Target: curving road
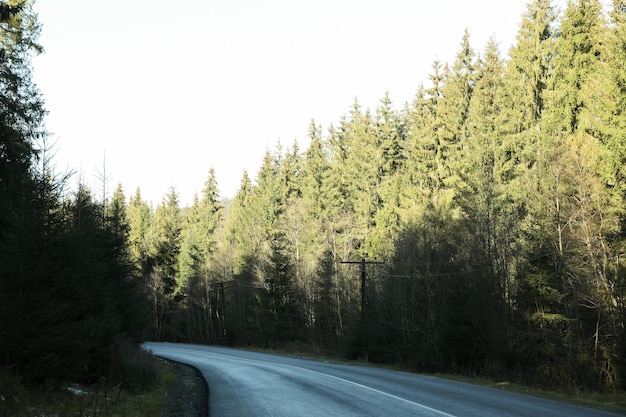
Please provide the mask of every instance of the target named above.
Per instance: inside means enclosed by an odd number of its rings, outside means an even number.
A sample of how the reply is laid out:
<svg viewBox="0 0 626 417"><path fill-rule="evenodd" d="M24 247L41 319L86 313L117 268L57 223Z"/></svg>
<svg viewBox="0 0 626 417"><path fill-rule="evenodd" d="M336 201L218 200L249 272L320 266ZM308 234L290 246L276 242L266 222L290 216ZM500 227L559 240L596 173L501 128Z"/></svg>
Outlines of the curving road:
<svg viewBox="0 0 626 417"><path fill-rule="evenodd" d="M150 342L143 345L155 355L194 366L204 375L209 387L209 408L211 417L284 416L362 417L367 416L490 417L518 416L541 417L587 417L591 416L608 417L614 414L513 393L425 376L388 370L315 361L225 348L180 344Z"/></svg>

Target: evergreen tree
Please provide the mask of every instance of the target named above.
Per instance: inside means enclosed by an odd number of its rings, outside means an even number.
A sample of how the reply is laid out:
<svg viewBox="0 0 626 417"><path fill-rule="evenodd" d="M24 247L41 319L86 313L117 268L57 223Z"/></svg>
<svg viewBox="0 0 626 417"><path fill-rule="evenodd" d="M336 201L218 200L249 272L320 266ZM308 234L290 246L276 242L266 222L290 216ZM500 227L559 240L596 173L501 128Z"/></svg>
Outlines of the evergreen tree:
<svg viewBox="0 0 626 417"><path fill-rule="evenodd" d="M349 201L354 212L356 223L352 225L356 236L355 248L362 254L368 251L366 244L368 235L374 224L374 217L381 203L379 192L379 187L382 181L383 169L382 151L375 130L372 116L369 110L362 112L359 103L355 100L350 116L350 121L343 127L347 146L347 158L345 162L346 185L351 194Z"/></svg>
<svg viewBox="0 0 626 417"><path fill-rule="evenodd" d="M550 0L533 0L528 3L520 25L515 44L510 51L510 57L505 77L508 94L505 108L508 114L508 129L511 134L517 134L528 130L536 126L543 113L545 106L545 97L551 65L551 59L554 54L554 43L556 36L556 20L557 16Z"/></svg>
<svg viewBox="0 0 626 417"><path fill-rule="evenodd" d="M597 65L602 52L601 45L604 41L604 19L601 13L601 3L597 0L578 0L569 2L562 20L559 37L555 44L555 56L551 63L553 67L550 79L550 98L544 125L550 131L546 133L573 133L578 129L580 112L588 103L584 96L585 90L584 86L593 68Z"/></svg>
<svg viewBox="0 0 626 417"><path fill-rule="evenodd" d="M216 308L211 291L211 286L216 283L217 279L211 279L213 253L216 249L216 231L222 219L223 206L219 199L219 193L214 170L211 168L202 193L202 201L195 198L193 205L185 210L185 219L181 234L181 249L179 257L180 279L186 293L187 331L189 340L199 342L216 342L217 335L213 326L213 314L211 310Z"/></svg>
<svg viewBox="0 0 626 417"><path fill-rule="evenodd" d="M182 225L181 216L182 215L178 200L178 196L174 188L170 188L169 192L163 199L161 204L157 207L151 229L150 233L151 255L154 268L162 277L165 283L165 288L166 294L173 294L181 290L179 278L178 256L180 251L180 237Z"/></svg>
<svg viewBox="0 0 626 417"><path fill-rule="evenodd" d="M23 205L22 201L28 201L28 197L24 194L28 188L28 184L31 174L31 162L36 153L36 140L45 136L42 125L45 112L39 91L32 81L31 68L31 57L43 50L37 42L40 28L30 1L0 3L0 216L0 233L5 233L10 226L11 218Z"/></svg>
<svg viewBox="0 0 626 417"><path fill-rule="evenodd" d="M511 258L511 254L505 252L507 248L511 248L516 239L514 232L512 200L508 192L508 185L506 173L507 153L502 150L504 101L504 76L505 68L493 38L488 44L483 56L479 58L476 73L476 81L468 114L468 133L463 142L463 160L460 174L465 186L460 192L461 203L476 243L481 253L481 258L487 259L493 274L506 280L506 260ZM500 295L504 296L505 281L499 284L501 291Z"/></svg>
<svg viewBox="0 0 626 417"><path fill-rule="evenodd" d="M405 111L406 136L405 161L402 174L408 185L402 189L403 197L402 204L405 221L416 216L422 208L430 204L433 193L440 187L439 175L443 162L442 148L440 147L441 123L438 111L442 94L443 79L441 72L442 68L439 62L433 62L433 73L429 77L432 84L430 88L421 87L412 103Z"/></svg>
<svg viewBox="0 0 626 417"><path fill-rule="evenodd" d="M237 340L241 343L261 343L257 309L258 303L257 278L255 274L256 258L259 248L255 239L251 236L254 225L254 215L255 207L253 201L255 191L248 173L244 171L240 187L230 208L226 226L226 232L229 244L223 248L228 251L227 255L232 259L232 274L236 285L232 299L234 305L227 312L230 316L230 340Z"/></svg>
<svg viewBox="0 0 626 417"><path fill-rule="evenodd" d="M149 247L149 255L148 259L149 269L148 284L153 312L153 326L157 340L168 339L176 339L178 332L178 305L184 298L184 288L180 280L178 256L180 252L180 236L182 227L181 212L178 201L178 196L174 188L170 188L168 193L157 208L147 236Z"/></svg>
<svg viewBox="0 0 626 417"><path fill-rule="evenodd" d="M375 125L377 130L378 142L382 159L382 175L387 176L391 176L400 169L403 163L404 155L405 138L403 120L393 108L393 104L387 92L381 100L375 116Z"/></svg>
<svg viewBox="0 0 626 417"><path fill-rule="evenodd" d="M139 187L130 199L127 209L126 209L129 228L128 242L131 260L141 275L145 277L149 275L152 266L149 254L149 250L148 237L153 214L151 209L146 202L142 199Z"/></svg>
<svg viewBox="0 0 626 417"><path fill-rule="evenodd" d="M335 128L331 125L329 129L329 135L326 148L328 152L329 167L326 171L322 178L322 192L323 204L325 211L325 217L330 219L338 216L343 212L349 212L353 211L353 202L352 195L353 191L347 181L348 175L348 161L349 145L347 137L347 129L348 121L343 116L339 128Z"/></svg>
<svg viewBox="0 0 626 417"><path fill-rule="evenodd" d="M469 112L470 104L475 83L475 54L469 43L470 35L466 29L462 39L461 48L456 57L451 69L447 68L444 72L444 81L441 98L437 109L441 124L441 132L438 143L440 158L440 165L437 169L440 183L449 192L454 194L455 190L460 187L458 173L458 163L461 157L462 142L467 135L467 127L466 123Z"/></svg>
<svg viewBox="0 0 626 417"><path fill-rule="evenodd" d="M250 233L250 229L252 226L252 214L255 208L252 204L253 192L253 187L249 176L246 170L243 174L240 187L229 209L225 227L224 243L222 255L231 254L232 264L226 267L235 275L237 275L248 269L248 264L256 248L252 244Z"/></svg>
<svg viewBox="0 0 626 417"><path fill-rule="evenodd" d="M122 185L119 183L114 192L107 210L106 216L107 222L112 231L120 240L120 244L126 245L128 240L129 226L128 222L125 198ZM124 252L126 252L128 248L124 247Z"/></svg>
<svg viewBox="0 0 626 417"><path fill-rule="evenodd" d="M312 119L309 129L309 134L310 144L304 156L302 175L302 197L311 215L318 219L322 217L325 207L325 202L323 186L325 177L329 167L328 161L322 138L321 127L318 127Z"/></svg>
<svg viewBox="0 0 626 417"><path fill-rule="evenodd" d="M204 233L198 226L199 218L200 204L197 194L194 197L192 206L185 209L182 216L182 222L180 238L180 251L178 257L179 280L183 292L187 292L189 281L196 274L196 270L201 262L203 256L202 251L205 250L200 244L200 240L204 237Z"/></svg>
<svg viewBox="0 0 626 417"><path fill-rule="evenodd" d="M626 113L624 109L624 103L626 99L626 71L622 63L623 57L626 52L626 26L625 5L620 1L615 1L610 15L611 21L606 35L606 39L599 47L602 54L602 59L595 63L581 94L588 98L585 102L585 107L581 110L582 128L599 141L602 164L598 167L601 175L607 186L613 190L614 197L618 198L624 193L626 174L626 142L623 138L626 127Z"/></svg>
<svg viewBox="0 0 626 417"><path fill-rule="evenodd" d="M288 200L301 197L302 189L301 191L302 185L301 181L303 160L299 150L298 144L295 140L291 149L288 149L286 155L282 160L279 169L279 174L281 185L283 192L282 201L287 202Z"/></svg>
<svg viewBox="0 0 626 417"><path fill-rule="evenodd" d="M541 125L542 116L545 113L549 79L554 55L554 45L557 34L557 15L550 0L534 0L529 3L522 19L516 43L510 50L510 57L504 79L506 93L504 99L502 123L503 129L506 133L503 137L502 150L502 179L512 182L510 187L522 211L529 197L525 193L528 184L536 183L536 174L534 170L541 153L542 132Z"/></svg>
<svg viewBox="0 0 626 417"><path fill-rule="evenodd" d="M214 250L215 232L221 219L223 207L219 200L219 194L214 170L211 169L203 190L201 202L195 195L193 205L185 210L184 219L184 226L181 231L181 248L179 260L180 276L180 282L183 287L187 285L188 280L196 274L202 264L208 260L208 255Z"/></svg>
<svg viewBox="0 0 626 417"><path fill-rule="evenodd" d="M404 149L406 138L403 120L394 109L387 93L381 101L376 113L375 125L377 132L377 154L380 158L380 164L377 183L372 191L378 195L378 204L371 220L372 227L368 234L366 241L369 255L375 258L386 257L391 254L394 240L400 227L400 213L402 186L401 171L405 157Z"/></svg>

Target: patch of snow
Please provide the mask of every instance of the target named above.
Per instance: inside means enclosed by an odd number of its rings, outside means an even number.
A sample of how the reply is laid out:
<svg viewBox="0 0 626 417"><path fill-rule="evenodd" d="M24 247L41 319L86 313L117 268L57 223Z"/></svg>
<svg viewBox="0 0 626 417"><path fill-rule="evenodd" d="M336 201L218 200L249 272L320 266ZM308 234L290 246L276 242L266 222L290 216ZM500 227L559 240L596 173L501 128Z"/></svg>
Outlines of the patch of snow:
<svg viewBox="0 0 626 417"><path fill-rule="evenodd" d="M80 387L76 386L68 386L64 387L64 389L69 392L70 392L75 395L84 395L88 394L87 392L82 390Z"/></svg>

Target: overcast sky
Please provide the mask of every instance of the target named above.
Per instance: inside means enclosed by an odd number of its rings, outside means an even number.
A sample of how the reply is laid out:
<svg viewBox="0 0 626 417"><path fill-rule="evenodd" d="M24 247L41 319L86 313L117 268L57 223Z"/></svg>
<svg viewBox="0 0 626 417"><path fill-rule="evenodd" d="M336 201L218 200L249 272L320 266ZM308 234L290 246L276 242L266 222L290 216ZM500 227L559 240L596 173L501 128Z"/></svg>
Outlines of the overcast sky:
<svg viewBox="0 0 626 417"><path fill-rule="evenodd" d="M40 41L46 52L34 60L35 80L44 96L49 113L46 125L56 143L56 170L75 169L73 186L80 178L100 194L100 175L106 155L106 170L111 191L121 182L128 198L140 187L144 199L157 205L172 185L178 192L182 206L191 204L194 193L200 193L210 168L214 167L222 197L234 197L245 169L254 178L266 150L274 150L279 139L285 148L297 141L303 151L308 145L306 135L311 118L326 128L348 112L356 96L363 107L374 110L387 90L397 109L413 98L421 82L426 82L433 61L451 62L458 50L465 27L469 30L472 48L481 53L490 37L495 37L504 56L514 41L527 2L522 0L442 1L398 0L169 0L39 0L35 7L43 27ZM565 0L554 3L564 6Z"/></svg>

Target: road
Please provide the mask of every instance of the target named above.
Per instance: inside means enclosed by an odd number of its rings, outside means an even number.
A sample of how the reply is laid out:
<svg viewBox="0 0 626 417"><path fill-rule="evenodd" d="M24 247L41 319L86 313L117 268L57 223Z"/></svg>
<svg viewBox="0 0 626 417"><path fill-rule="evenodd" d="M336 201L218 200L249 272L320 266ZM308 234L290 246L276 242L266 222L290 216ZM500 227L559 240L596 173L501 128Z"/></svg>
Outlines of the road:
<svg viewBox="0 0 626 417"><path fill-rule="evenodd" d="M396 417L412 416L445 417L519 417L523 416L534 417L608 417L617 415L600 411L518 394L427 376L389 370L324 362L225 348L193 345L149 342L143 346L157 356L194 366L204 375L209 387L209 408L211 417L284 416L363 417L367 416Z"/></svg>

